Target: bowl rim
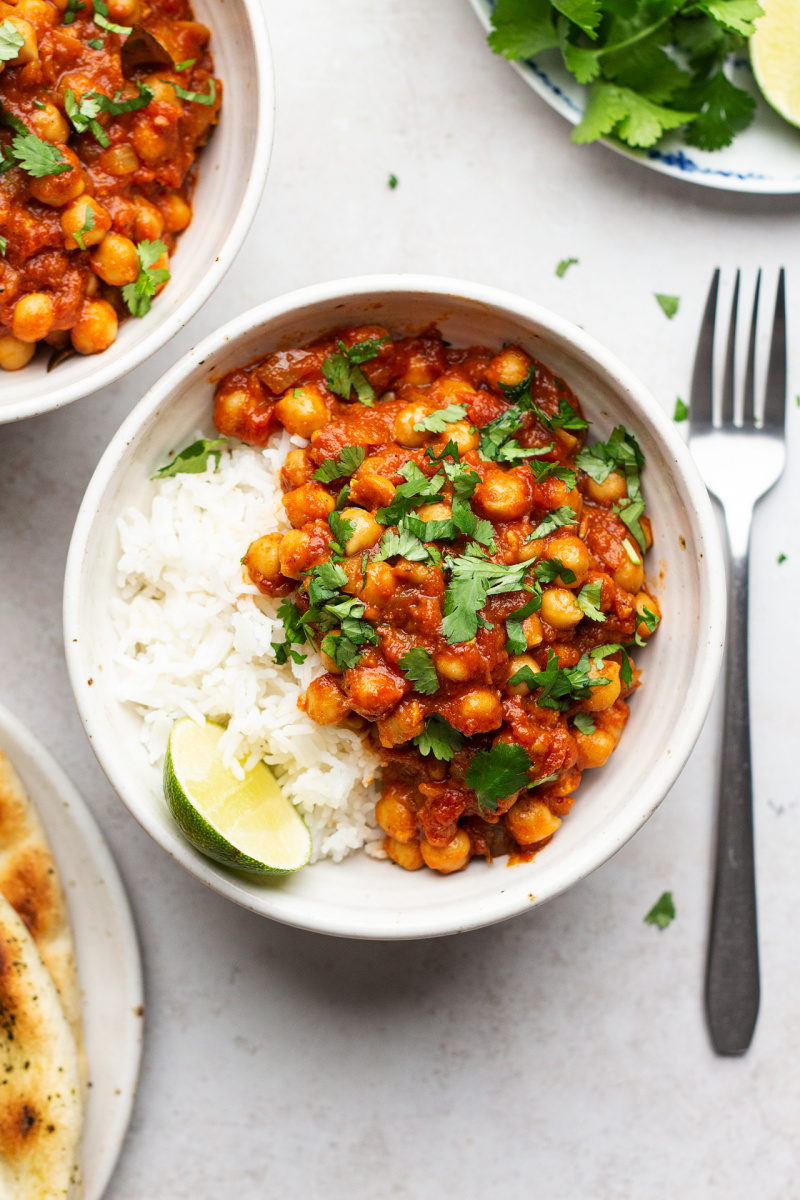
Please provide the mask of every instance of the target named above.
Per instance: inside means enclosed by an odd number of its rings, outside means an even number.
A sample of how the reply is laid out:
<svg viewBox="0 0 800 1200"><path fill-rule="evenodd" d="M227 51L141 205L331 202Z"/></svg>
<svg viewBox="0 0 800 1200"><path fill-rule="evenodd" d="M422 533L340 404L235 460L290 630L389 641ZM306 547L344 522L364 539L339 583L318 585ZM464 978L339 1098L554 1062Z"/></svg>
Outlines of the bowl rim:
<svg viewBox="0 0 800 1200"><path fill-rule="evenodd" d="M42 399L36 396L0 407L0 425L47 413L84 398L122 378L164 347L180 330L188 324L209 299L236 259L253 222L265 188L275 131L275 74L265 12L261 0L242 0L254 46L256 65L255 81L257 89L255 149L251 160L243 199L229 232L200 283L172 313L114 363L103 366L102 355L92 356L86 361L98 362L97 369L84 380L76 380L53 391Z"/></svg>
<svg viewBox="0 0 800 1200"><path fill-rule="evenodd" d="M162 376L132 410L110 442L89 483L74 526L65 571L63 615L65 655L76 704L92 748L107 778L130 812L154 840L196 878L245 908L292 926L333 935L374 940L403 940L447 935L493 924L547 901L577 883L611 858L646 822L674 785L700 734L712 700L722 660L727 604L723 550L712 504L685 442L657 401L618 358L578 326L530 300L490 286L450 278L416 274L382 274L327 281L284 294L238 315L191 349ZM504 309L514 316L536 324L552 336L563 339L612 377L618 389L632 398L666 444L686 494L703 548L701 574L707 589L708 626L700 635L692 689L685 702L679 736L672 741L667 762L658 764L656 793L628 803L614 819L614 840L599 838L575 852L575 868L563 882L522 897L502 884L490 900L477 898L457 916L448 905L445 921L434 919L438 908L415 909L400 926L388 911L382 923L372 918L367 929L354 912L307 900L315 915L291 912L291 899L266 891L258 904L237 879L195 852L176 829L166 836L121 772L115 770L114 740L105 736L102 722L95 717L98 689L90 689L81 667L80 646L84 570L91 533L105 493L124 461L129 458L138 435L182 382L204 360L268 322L309 306L370 297L378 293L422 293Z"/></svg>

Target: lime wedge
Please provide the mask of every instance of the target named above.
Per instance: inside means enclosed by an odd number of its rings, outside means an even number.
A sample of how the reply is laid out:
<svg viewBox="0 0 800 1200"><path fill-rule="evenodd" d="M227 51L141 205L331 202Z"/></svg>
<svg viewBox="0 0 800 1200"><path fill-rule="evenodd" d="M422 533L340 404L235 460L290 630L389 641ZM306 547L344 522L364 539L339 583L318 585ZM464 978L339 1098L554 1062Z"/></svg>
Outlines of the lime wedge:
<svg viewBox="0 0 800 1200"><path fill-rule="evenodd" d="M311 851L311 834L297 811L281 791L271 771L263 762L257 764L241 781L224 765L219 745L224 728L212 722L202 726L185 717L172 726L164 769L164 790L171 812L187 839L203 854L230 867L246 872L265 875L286 874L297 870L308 862Z"/></svg>
<svg viewBox="0 0 800 1200"><path fill-rule="evenodd" d="M750 56L755 77L767 101L781 116L793 125L800 125L800 0L759 0L765 14L756 20L756 31L750 40Z"/></svg>

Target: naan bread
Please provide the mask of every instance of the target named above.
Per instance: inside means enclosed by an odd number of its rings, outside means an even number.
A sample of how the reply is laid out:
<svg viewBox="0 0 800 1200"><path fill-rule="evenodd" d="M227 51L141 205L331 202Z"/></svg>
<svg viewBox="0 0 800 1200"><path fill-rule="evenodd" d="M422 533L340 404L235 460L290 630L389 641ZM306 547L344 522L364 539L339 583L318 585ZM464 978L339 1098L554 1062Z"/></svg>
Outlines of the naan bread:
<svg viewBox="0 0 800 1200"><path fill-rule="evenodd" d="M41 821L18 776L5 754L0 749L0 891L24 921L55 984L81 1055L82 1075L85 1084L80 1001L73 945L66 903L55 864Z"/></svg>
<svg viewBox="0 0 800 1200"><path fill-rule="evenodd" d="M80 1193L77 1162L82 1125L81 1080L77 1044L63 1010L57 989L26 926L5 898L0 897L0 1194L4 1200L76 1200Z"/></svg>

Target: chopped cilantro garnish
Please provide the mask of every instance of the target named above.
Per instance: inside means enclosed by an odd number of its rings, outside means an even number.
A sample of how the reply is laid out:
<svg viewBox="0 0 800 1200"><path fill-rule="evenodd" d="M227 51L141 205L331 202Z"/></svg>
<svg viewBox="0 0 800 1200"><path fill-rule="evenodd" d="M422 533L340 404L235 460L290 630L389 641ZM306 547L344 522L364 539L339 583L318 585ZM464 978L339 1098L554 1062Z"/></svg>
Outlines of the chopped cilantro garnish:
<svg viewBox="0 0 800 1200"><path fill-rule="evenodd" d="M555 557L539 560L534 569L535 578L541 583L552 582L559 576L564 585L568 585L575 582L576 576L572 570L565 567L560 559Z"/></svg>
<svg viewBox="0 0 800 1200"><path fill-rule="evenodd" d="M576 603L586 617L596 622L603 623L606 619L600 608L602 593L602 583L599 579L584 585L576 596Z"/></svg>
<svg viewBox="0 0 800 1200"><path fill-rule="evenodd" d="M399 659L399 665L407 679L413 683L416 691L422 694L431 695L437 691L439 684L431 652L423 647L415 647L405 652Z"/></svg>
<svg viewBox="0 0 800 1200"><path fill-rule="evenodd" d="M646 626L650 635L654 632L660 620L660 617L645 606L644 606L641 614L640 615L643 622Z"/></svg>
<svg viewBox="0 0 800 1200"><path fill-rule="evenodd" d="M123 285L122 292L123 298L133 316L143 318L150 310L152 298L158 285L169 280L170 276L168 269L154 267L161 256L167 253L167 248L163 242L146 240L137 244L137 252L140 263L140 272L136 282Z"/></svg>
<svg viewBox="0 0 800 1200"><path fill-rule="evenodd" d="M25 44L25 38L10 20L4 19L0 25L0 63L9 62L18 57L19 52Z"/></svg>
<svg viewBox="0 0 800 1200"><path fill-rule="evenodd" d="M146 84L137 83L137 95L123 100L121 90L115 93L113 100L101 93L97 94L101 110L111 115L120 115L147 107L154 97L154 92Z"/></svg>
<svg viewBox="0 0 800 1200"><path fill-rule="evenodd" d="M389 505L378 509L376 518L379 523L386 525L395 525L405 516L423 503L429 503L443 499L441 490L445 482L444 475L438 474L429 480L413 460L409 460L400 471L406 482L397 487L395 495Z"/></svg>
<svg viewBox="0 0 800 1200"><path fill-rule="evenodd" d="M483 459L500 462L513 462L526 458L541 457L552 451L554 447L552 443L546 447L523 449L512 436L521 428L532 403L529 396L520 395L516 403L484 426L481 431L480 444L480 452ZM533 366L527 378L520 384L503 387L504 392L516 394L518 389L524 386L529 378L532 378Z"/></svg>
<svg viewBox="0 0 800 1200"><path fill-rule="evenodd" d="M80 249L85 251L86 247L83 235L93 230L95 225L94 211L88 202L84 210L84 222L80 230L76 231L73 236Z"/></svg>
<svg viewBox="0 0 800 1200"><path fill-rule="evenodd" d="M629 539L625 538L622 543L624 549L630 562L634 565L638 565L641 563L641 559L637 553Z"/></svg>
<svg viewBox="0 0 800 1200"><path fill-rule="evenodd" d="M541 591L536 589L527 603L509 614L505 621L507 638L505 649L509 654L518 655L524 653L527 648L527 640L522 625L525 619L534 614L541 606Z"/></svg>
<svg viewBox="0 0 800 1200"><path fill-rule="evenodd" d="M557 429L581 431L588 428L588 422L577 414L565 399L560 397L558 410L553 414L549 415L534 404L532 408L539 422L551 433Z"/></svg>
<svg viewBox="0 0 800 1200"><path fill-rule="evenodd" d="M578 264L579 260L573 256L560 261L557 266L555 272L559 278L563 278L570 266Z"/></svg>
<svg viewBox="0 0 800 1200"><path fill-rule="evenodd" d="M296 604L289 600L284 600L279 607L277 617L283 622L285 641L281 643L271 643L276 663L283 666L291 657L298 664L305 661L306 656L293 649L293 644L302 645L307 642L307 633L306 628L302 621L302 616Z"/></svg>
<svg viewBox="0 0 800 1200"><path fill-rule="evenodd" d="M359 365L376 358L380 352L380 346L388 339L387 338L367 339L347 348L342 340L338 341L339 351L324 359L322 368L329 390L349 401L352 391L355 391L358 400L369 408L374 406L375 393Z"/></svg>
<svg viewBox="0 0 800 1200"><path fill-rule="evenodd" d="M470 546L467 553L458 557L446 557L445 565L451 574L451 581L445 593L444 616L441 625L441 633L451 645L472 640L476 635L479 623L479 612L489 595L521 590L524 576L530 568L528 561L512 565L492 562L476 553L480 547Z"/></svg>
<svg viewBox="0 0 800 1200"><path fill-rule="evenodd" d="M208 81L209 85L209 94L207 95L184 89L181 85L168 80L166 80L175 91L177 96L183 100L208 106L212 106L216 100L216 83L214 78L210 77Z"/></svg>
<svg viewBox="0 0 800 1200"><path fill-rule="evenodd" d="M414 430L418 432L425 432L440 433L445 432L447 425L462 420L466 417L466 406L462 404L449 404L446 408L437 410L422 419L414 425Z"/></svg>
<svg viewBox="0 0 800 1200"><path fill-rule="evenodd" d="M596 729L595 721L589 713L583 712L578 712L574 714L573 721L574 725L581 734L590 735L594 733Z"/></svg>
<svg viewBox="0 0 800 1200"><path fill-rule="evenodd" d="M107 31L116 33L121 36L128 36L131 32L133 28L112 23L108 18L108 10L105 0L93 0L94 15L93 16L94 23Z"/></svg>
<svg viewBox="0 0 800 1200"><path fill-rule="evenodd" d="M556 654L549 648L546 668L538 672L532 671L530 667L524 666L507 681L513 686L523 682L536 689L542 689L537 701L539 706L562 711L566 711L574 701L588 699L591 695L591 689L598 686L606 686L609 680L590 678L591 663L588 655L584 654L576 665L570 668L560 668Z"/></svg>
<svg viewBox="0 0 800 1200"><path fill-rule="evenodd" d="M90 131L100 145L106 148L110 145L110 139L96 119L102 108L99 94L92 91L84 93L78 103L72 89L66 88L64 93L65 111L68 118L77 132L82 133Z"/></svg>
<svg viewBox="0 0 800 1200"><path fill-rule="evenodd" d="M396 189L398 185L398 178L393 173L389 175L387 183L388 183L388 187L392 190Z"/></svg>
<svg viewBox="0 0 800 1200"><path fill-rule="evenodd" d="M610 656L617 652L621 652L622 660L620 671L620 678L626 687L630 687L632 680L632 662L623 643L611 643L595 647L590 652L593 663L596 665L605 658Z"/></svg>
<svg viewBox="0 0 800 1200"><path fill-rule="evenodd" d="M668 926L676 916L675 906L671 892L664 892L644 918L644 922L656 926L662 930Z"/></svg>
<svg viewBox="0 0 800 1200"><path fill-rule="evenodd" d="M377 552L373 557L373 561L382 561L396 556L400 556L411 562L423 562L429 559L429 552L423 541L410 530L401 526L397 531L389 530L383 535L379 543Z"/></svg>
<svg viewBox="0 0 800 1200"><path fill-rule="evenodd" d="M35 178L57 175L72 170L72 164L63 158L57 146L43 141L27 129L22 122L5 112L3 118L5 122L18 132L12 140L4 168L17 165Z"/></svg>
<svg viewBox="0 0 800 1200"><path fill-rule="evenodd" d="M222 449L226 446L226 438L213 440L205 439L199 439L184 449L168 464L157 471L152 479L171 477L181 474L190 474L201 473L205 471L211 458L215 458L215 470L219 463ZM87 212L92 211L87 208Z"/></svg>
<svg viewBox="0 0 800 1200"><path fill-rule="evenodd" d="M575 523L577 519L577 514L571 506L565 505L549 512L525 540L528 542L545 537L560 527Z"/></svg>
<svg viewBox="0 0 800 1200"><path fill-rule="evenodd" d="M787 555L784 553L780 553L777 558L777 562L779 565L787 560Z"/></svg>
<svg viewBox="0 0 800 1200"><path fill-rule="evenodd" d="M679 297L662 294L654 294L659 305L667 317L670 321L677 314L680 302Z"/></svg>
<svg viewBox="0 0 800 1200"><path fill-rule="evenodd" d="M682 422L688 419L689 413L689 409L685 402L679 397L676 398L673 420L676 422Z"/></svg>
<svg viewBox="0 0 800 1200"><path fill-rule="evenodd" d="M308 578L308 594L312 607L317 607L333 599L347 582L347 574L336 562L328 561L316 565L310 572Z"/></svg>
<svg viewBox="0 0 800 1200"><path fill-rule="evenodd" d="M67 0L63 18L63 24L68 25L74 23L78 12L86 8L86 4L78 0Z"/></svg>
<svg viewBox="0 0 800 1200"><path fill-rule="evenodd" d="M174 70L177 72L182 72L189 69L195 64L196 60L195 58L189 58L191 59L184 60L174 65Z"/></svg>
<svg viewBox="0 0 800 1200"><path fill-rule="evenodd" d="M314 472L313 477L316 481L323 483L330 483L340 478L352 476L365 460L366 452L364 446L344 446L337 459L326 459L318 469Z"/></svg>
<svg viewBox="0 0 800 1200"><path fill-rule="evenodd" d="M439 714L435 713L427 717L424 732L413 739L414 744L423 756L427 756L432 753L438 761L450 761L463 744L463 736L449 724L447 720Z"/></svg>
<svg viewBox="0 0 800 1200"><path fill-rule="evenodd" d="M0 234L0 257L5 257L7 249L7 239Z"/></svg>
<svg viewBox="0 0 800 1200"><path fill-rule="evenodd" d="M499 800L508 798L521 790L528 783L528 774L533 764L526 750L521 745L504 742L499 742L488 751L479 751L473 756L465 776L465 783L475 791L480 807L496 813Z"/></svg>
<svg viewBox="0 0 800 1200"><path fill-rule="evenodd" d="M355 530L355 522L343 517L339 512L335 510L328 515L328 524L334 539L331 545L334 552L340 556L344 556L346 543L352 536Z"/></svg>
<svg viewBox="0 0 800 1200"><path fill-rule="evenodd" d="M529 465L534 476L535 483L540 484L548 478L555 478L564 481L570 490L575 488L577 480L576 472L573 468L567 467L559 462L537 462L531 461Z"/></svg>
<svg viewBox="0 0 800 1200"><path fill-rule="evenodd" d="M499 388L503 393L504 397L512 404L521 399L526 393L530 392L535 374L535 365L531 363L525 377L516 384L508 384L501 382L498 383Z"/></svg>
<svg viewBox="0 0 800 1200"><path fill-rule="evenodd" d="M99 39L91 39L86 43L89 47L96 51L100 51L104 48L104 44L103 40L98 38Z"/></svg>

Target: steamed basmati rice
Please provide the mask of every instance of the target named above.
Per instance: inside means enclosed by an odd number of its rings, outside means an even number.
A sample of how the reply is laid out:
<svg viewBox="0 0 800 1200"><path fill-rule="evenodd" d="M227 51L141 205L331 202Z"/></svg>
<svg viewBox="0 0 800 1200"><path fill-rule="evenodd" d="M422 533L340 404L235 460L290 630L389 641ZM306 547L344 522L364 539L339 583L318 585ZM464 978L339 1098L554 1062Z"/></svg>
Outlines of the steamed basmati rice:
<svg viewBox="0 0 800 1200"><path fill-rule="evenodd" d="M270 642L283 640L282 623L276 619L278 602L262 596L246 577L240 561L252 539L287 528L278 473L290 447L308 443L284 432L262 451L245 446L224 452L215 471L213 457L206 472L155 480L150 511L129 507L117 521L122 552L118 564L119 596L112 611L119 642L116 663L120 680L117 697L133 705L142 718L142 740L152 763L162 766L171 727L178 718L212 719L228 725L221 742L226 763L239 775L262 758L271 766L286 795L295 803L311 830L315 858L330 857L337 861L361 847L382 858L381 835L373 816L379 790L373 781L378 758L356 733L336 726L320 727L296 707L311 680L324 673L318 653L308 652L304 663L276 666Z"/></svg>

